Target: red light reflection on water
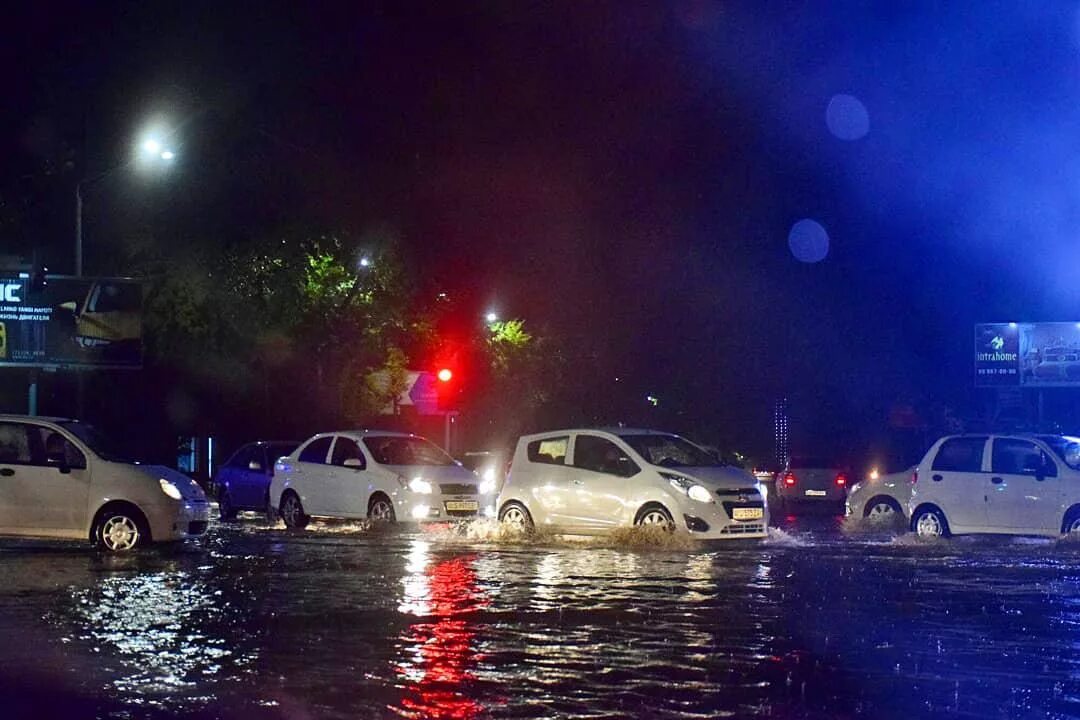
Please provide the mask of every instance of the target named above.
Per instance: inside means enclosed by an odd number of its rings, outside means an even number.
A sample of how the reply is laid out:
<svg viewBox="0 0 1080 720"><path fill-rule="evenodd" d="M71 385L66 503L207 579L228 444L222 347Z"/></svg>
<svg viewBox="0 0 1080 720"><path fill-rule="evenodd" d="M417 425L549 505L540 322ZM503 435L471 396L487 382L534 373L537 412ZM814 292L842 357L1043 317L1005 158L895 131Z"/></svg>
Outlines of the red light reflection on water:
<svg viewBox="0 0 1080 720"><path fill-rule="evenodd" d="M478 591L473 555L442 560L427 570L426 597L415 599L426 600L429 620L412 624L403 637L411 658L398 664L398 672L412 682L412 693L402 699L399 711L407 717L464 720L476 716L482 709L479 703L465 695L463 685L475 678L470 669L479 657L473 650L474 630L466 616L488 604Z"/></svg>

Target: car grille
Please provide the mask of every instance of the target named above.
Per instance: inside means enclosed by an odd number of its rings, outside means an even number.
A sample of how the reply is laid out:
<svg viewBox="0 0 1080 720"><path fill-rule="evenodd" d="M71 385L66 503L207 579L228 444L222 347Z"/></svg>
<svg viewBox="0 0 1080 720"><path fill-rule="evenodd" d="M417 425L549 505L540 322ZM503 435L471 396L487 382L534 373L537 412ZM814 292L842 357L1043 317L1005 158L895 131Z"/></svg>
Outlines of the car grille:
<svg viewBox="0 0 1080 720"><path fill-rule="evenodd" d="M445 514L450 517L475 517L478 515L478 511L446 510Z"/></svg>
<svg viewBox="0 0 1080 720"><path fill-rule="evenodd" d="M760 494L757 488L753 487L748 487L744 488L735 488L731 489L727 488L722 488L715 490L715 494L720 497L725 499L734 496L746 496L750 498L756 499Z"/></svg>
<svg viewBox="0 0 1080 720"><path fill-rule="evenodd" d="M448 495L473 495L477 494L477 486L472 484L440 484L441 493Z"/></svg>
<svg viewBox="0 0 1080 720"><path fill-rule="evenodd" d="M765 532L765 528L763 524L739 524L727 526L721 529L721 534L741 535L752 534L760 534Z"/></svg>
<svg viewBox="0 0 1080 720"><path fill-rule="evenodd" d="M188 535L200 535L206 532L209 524L205 521L194 521L189 523L188 528Z"/></svg>

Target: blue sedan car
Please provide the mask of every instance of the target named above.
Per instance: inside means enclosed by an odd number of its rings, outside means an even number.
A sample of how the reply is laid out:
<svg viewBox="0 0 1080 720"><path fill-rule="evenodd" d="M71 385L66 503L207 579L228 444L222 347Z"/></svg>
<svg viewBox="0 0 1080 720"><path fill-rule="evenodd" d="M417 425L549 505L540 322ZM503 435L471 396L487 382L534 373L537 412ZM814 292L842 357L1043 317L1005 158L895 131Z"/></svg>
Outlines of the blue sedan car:
<svg viewBox="0 0 1080 720"><path fill-rule="evenodd" d="M274 471L274 464L278 458L292 453L300 443L291 441L258 441L242 446L220 468L215 479L221 519L225 521L234 520L239 511L266 511L268 504L268 490Z"/></svg>

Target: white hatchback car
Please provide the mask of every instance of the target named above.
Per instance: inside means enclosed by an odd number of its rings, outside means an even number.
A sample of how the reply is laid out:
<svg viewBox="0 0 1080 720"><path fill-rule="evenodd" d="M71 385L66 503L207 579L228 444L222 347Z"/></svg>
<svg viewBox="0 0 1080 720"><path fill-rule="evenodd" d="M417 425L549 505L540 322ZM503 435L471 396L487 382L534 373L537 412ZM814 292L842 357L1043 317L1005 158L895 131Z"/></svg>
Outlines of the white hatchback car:
<svg viewBox="0 0 1080 720"><path fill-rule="evenodd" d="M657 525L684 530L701 539L765 537L768 519L763 487L745 470L721 463L715 456L677 435L655 431L618 428L609 430L571 429L520 437L510 471L498 501L500 521L528 529L538 525L565 534L600 534L622 526Z"/></svg>
<svg viewBox="0 0 1080 720"><path fill-rule="evenodd" d="M90 540L109 552L129 551L152 541L174 541L204 534L210 519L210 503L196 483L185 475L163 466L144 465L125 460L90 426L74 420L15 415L0 415L0 534L8 535Z"/></svg>
<svg viewBox="0 0 1080 720"><path fill-rule="evenodd" d="M1080 439L1064 436L1050 436L974 434L942 438L933 445L915 470L909 506L912 530L922 536L948 536L952 534L989 533L1056 536L1063 533L1080 532Z"/></svg>
<svg viewBox="0 0 1080 720"><path fill-rule="evenodd" d="M301 444L291 455L278 459L270 486L270 517L280 516L289 528L305 528L312 516L346 519L369 519L391 522L401 519L419 521L469 518L484 514L494 517L495 480L482 480L428 440L416 435L372 430L320 433Z"/></svg>

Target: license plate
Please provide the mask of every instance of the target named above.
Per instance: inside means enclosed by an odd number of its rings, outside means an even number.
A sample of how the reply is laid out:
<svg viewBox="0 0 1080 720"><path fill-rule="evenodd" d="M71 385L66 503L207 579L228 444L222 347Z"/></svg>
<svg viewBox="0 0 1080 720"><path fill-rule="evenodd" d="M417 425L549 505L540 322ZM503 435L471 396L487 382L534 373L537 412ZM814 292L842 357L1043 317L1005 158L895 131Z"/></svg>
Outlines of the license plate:
<svg viewBox="0 0 1080 720"><path fill-rule="evenodd" d="M472 511L474 512L478 510L478 502L474 501L448 501L444 503L446 511Z"/></svg>
<svg viewBox="0 0 1080 720"><path fill-rule="evenodd" d="M823 490L806 490L804 495L808 496L823 497L827 495L827 492Z"/></svg>
<svg viewBox="0 0 1080 720"><path fill-rule="evenodd" d="M733 520L750 520L761 519L763 516L763 508L733 508Z"/></svg>

